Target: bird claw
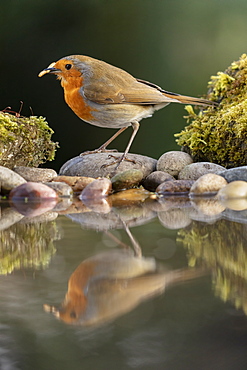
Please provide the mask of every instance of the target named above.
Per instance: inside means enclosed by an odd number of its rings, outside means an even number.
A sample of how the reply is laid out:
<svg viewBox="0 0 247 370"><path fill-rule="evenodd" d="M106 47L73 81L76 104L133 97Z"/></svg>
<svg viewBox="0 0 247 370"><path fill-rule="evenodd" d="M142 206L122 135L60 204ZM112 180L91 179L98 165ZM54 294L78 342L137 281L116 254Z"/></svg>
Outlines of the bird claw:
<svg viewBox="0 0 247 370"><path fill-rule="evenodd" d="M101 168L105 168L109 166L111 166L117 164L116 169L115 167L116 171L120 165L123 161L128 161L133 163L136 164L136 161L128 158L125 156L124 155L120 157L117 157L111 154L110 155L109 153L108 158L113 158L116 160L112 162L111 163L102 165Z"/></svg>

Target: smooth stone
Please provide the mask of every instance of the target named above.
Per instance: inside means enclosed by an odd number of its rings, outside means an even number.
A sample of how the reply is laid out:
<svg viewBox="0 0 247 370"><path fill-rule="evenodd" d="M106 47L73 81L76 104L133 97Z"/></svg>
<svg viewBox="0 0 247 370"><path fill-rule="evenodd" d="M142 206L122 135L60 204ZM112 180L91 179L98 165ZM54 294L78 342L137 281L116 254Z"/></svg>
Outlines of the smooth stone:
<svg viewBox="0 0 247 370"><path fill-rule="evenodd" d="M125 189L129 189L139 185L143 177L143 175L142 171L135 169L130 169L132 170L127 170L119 173L114 176L111 178L112 186L113 190L117 191Z"/></svg>
<svg viewBox="0 0 247 370"><path fill-rule="evenodd" d="M54 181L45 183L43 183L55 191L59 197L70 197L73 195L73 191L71 187L67 184L63 182L53 182Z"/></svg>
<svg viewBox="0 0 247 370"><path fill-rule="evenodd" d="M150 192L149 192L144 189L129 189L124 191L112 194L109 197L114 207L118 207L124 205L132 205L136 203L141 203L141 204L147 199L150 197ZM131 212L134 209L130 208Z"/></svg>
<svg viewBox="0 0 247 370"><path fill-rule="evenodd" d="M143 184L144 188L150 191L154 192L160 184L166 181L175 180L175 179L173 176L166 172L160 171L154 171L144 179Z"/></svg>
<svg viewBox="0 0 247 370"><path fill-rule="evenodd" d="M115 161L115 159L108 156L111 154L116 157L120 157L123 153L119 153L111 152L113 153L106 152L108 153L98 153L88 154L80 156L75 157L66 162L61 168L58 175L75 176L84 176L96 178L101 177L107 177L111 178L118 173L125 171L125 170L136 169L140 170L143 174L143 178L147 177L148 175L156 169L157 160L149 157L135 154L128 154L127 158L136 162L136 163L126 160L121 163L117 169L116 168L117 164L110 165L106 167L102 167L109 164Z"/></svg>
<svg viewBox="0 0 247 370"><path fill-rule="evenodd" d="M196 162L198 163L193 163L186 166L181 170L178 176L178 179L183 180L196 180L200 177L208 173L213 173L218 174L222 172L225 168L219 165L209 162Z"/></svg>
<svg viewBox="0 0 247 370"><path fill-rule="evenodd" d="M90 183L96 180L94 179L96 178L89 177L71 176L58 176L53 179L53 182L63 182L67 184L72 188L74 192L80 192Z"/></svg>
<svg viewBox="0 0 247 370"><path fill-rule="evenodd" d="M49 199L57 199L57 194L54 190L47 186L41 183L29 182L27 182L13 189L12 189L9 195L10 200L13 201L19 200L21 199L30 200Z"/></svg>
<svg viewBox="0 0 247 370"><path fill-rule="evenodd" d="M191 188L194 183L194 181L184 180L177 180L173 181L167 181L161 184L157 187L156 192L160 195L164 195L168 193L170 194L179 193L185 193L189 192Z"/></svg>
<svg viewBox="0 0 247 370"><path fill-rule="evenodd" d="M157 164L157 170L166 172L175 177L177 177L180 171L186 166L193 163L193 161L192 157L188 154L184 152L180 151L170 151L165 153L158 159Z"/></svg>
<svg viewBox="0 0 247 370"><path fill-rule="evenodd" d="M39 168L22 166L18 166L13 169L13 170L21 176L27 181L36 182L46 182L50 181L55 177L57 176L56 170L44 168Z"/></svg>
<svg viewBox="0 0 247 370"><path fill-rule="evenodd" d="M229 183L233 181L247 181L247 166L240 166L242 167L238 167L226 170L220 173L219 174L226 179L227 182Z"/></svg>
<svg viewBox="0 0 247 370"><path fill-rule="evenodd" d="M221 176L216 174L210 173L209 173L202 176L198 179L195 182L191 187L189 195L192 196L198 196L208 194L217 193L223 186L227 185L227 181Z"/></svg>
<svg viewBox="0 0 247 370"><path fill-rule="evenodd" d="M79 200L80 199L85 203L86 198L87 199L98 199L106 197L111 191L112 189L112 184L110 180L106 178L100 178L102 179L97 179L91 183L86 186L86 187L79 196Z"/></svg>
<svg viewBox="0 0 247 370"><path fill-rule="evenodd" d="M11 170L6 167L0 166L0 185L1 185L0 189L2 193L2 189L3 190L7 192L10 191L20 185L26 183L26 181L23 177Z"/></svg>
<svg viewBox="0 0 247 370"><path fill-rule="evenodd" d="M247 196L247 182L243 181L235 181L231 182L221 189L219 191L216 198L221 199L242 198L246 198Z"/></svg>

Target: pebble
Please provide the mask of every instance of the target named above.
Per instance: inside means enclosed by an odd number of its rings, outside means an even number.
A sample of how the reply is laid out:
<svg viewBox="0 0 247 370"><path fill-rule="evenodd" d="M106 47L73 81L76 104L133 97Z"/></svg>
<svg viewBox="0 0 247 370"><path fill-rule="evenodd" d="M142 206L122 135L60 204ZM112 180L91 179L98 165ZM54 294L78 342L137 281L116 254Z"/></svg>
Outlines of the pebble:
<svg viewBox="0 0 247 370"><path fill-rule="evenodd" d="M154 192L160 184L166 181L172 180L176 180L175 179L173 176L166 172L160 171L154 171L144 179L143 184L144 188L150 191Z"/></svg>
<svg viewBox="0 0 247 370"><path fill-rule="evenodd" d="M200 177L207 173L213 173L218 174L222 172L225 168L219 165L213 163L207 162L196 162L198 163L193 163L184 167L180 172L178 176L178 179L183 180L196 180Z"/></svg>
<svg viewBox="0 0 247 370"><path fill-rule="evenodd" d="M27 181L36 182L46 182L50 181L55 177L57 176L56 170L44 168L39 168L22 166L18 166L13 169L13 170L21 176Z"/></svg>
<svg viewBox="0 0 247 370"><path fill-rule="evenodd" d="M247 198L247 182L243 181L234 181L232 182L231 182L221 189L219 191L216 198L221 199L242 198Z"/></svg>
<svg viewBox="0 0 247 370"><path fill-rule="evenodd" d="M26 180L18 174L11 170L6 167L0 166L0 170L1 192L4 191L8 192L14 188L22 184L26 183Z"/></svg>
<svg viewBox="0 0 247 370"><path fill-rule="evenodd" d="M193 161L192 157L188 154L184 152L180 151L170 151L165 153L158 159L157 164L157 170L159 171L163 171L168 173L172 176L177 177L180 171L186 166L192 163L193 163Z"/></svg>
<svg viewBox="0 0 247 370"><path fill-rule="evenodd" d="M79 194L79 199L81 199L85 204L84 200L87 199L99 199L105 197L111 192L112 188L112 184L110 180L106 178L100 178L102 179L97 179L91 183L87 185L80 195Z"/></svg>
<svg viewBox="0 0 247 370"><path fill-rule="evenodd" d="M115 193L111 195L110 194L110 198L112 203L114 207L117 207L123 205L130 205L136 203L141 203L143 202L150 197L150 193L144 189L129 189L122 192Z"/></svg>
<svg viewBox="0 0 247 370"><path fill-rule="evenodd" d="M109 157L110 153L108 152L106 153L97 153L80 156L71 159L64 164L59 171L59 175L74 176L86 176L95 178L102 177L107 177L111 178L118 173L125 171L125 170L136 169L140 170L143 174L143 178L147 177L148 175L156 169L157 160L149 157L135 154L128 154L127 158L135 161L135 163L126 160L122 162L116 170L116 164L105 167L103 166L111 163L115 161L115 158ZM117 157L119 157L123 154L121 153L112 152L111 154Z"/></svg>
<svg viewBox="0 0 247 370"><path fill-rule="evenodd" d="M23 184L18 186L11 190L9 197L11 201L14 201L22 199L29 200L38 200L42 198L43 199L57 199L57 193L52 189L46 185L39 183L31 182L27 182Z"/></svg>
<svg viewBox="0 0 247 370"><path fill-rule="evenodd" d="M194 181L184 180L176 180L174 181L167 181L161 184L157 187L156 191L158 194L159 195L165 195L168 193L172 194L177 193L177 194L189 192L191 188L194 183Z"/></svg>
<svg viewBox="0 0 247 370"><path fill-rule="evenodd" d="M143 174L140 170L134 169L130 169L132 170L127 170L119 173L114 176L111 178L112 186L113 190L118 191L126 189L129 189L138 186L141 181L143 178Z"/></svg>
<svg viewBox="0 0 247 370"><path fill-rule="evenodd" d="M73 191L71 187L67 184L64 182L53 182L54 181L45 183L43 183L55 191L59 197L69 197L73 196Z"/></svg>
<svg viewBox="0 0 247 370"><path fill-rule="evenodd" d="M226 170L220 173L221 176L225 178L228 183L229 183L233 181L247 181L247 166L240 166L242 167L238 167Z"/></svg>
<svg viewBox="0 0 247 370"><path fill-rule="evenodd" d="M90 177L74 176L58 176L54 178L53 177L53 182L63 182L67 184L72 188L75 193L80 192L90 183L96 180L95 179L95 178Z"/></svg>
<svg viewBox="0 0 247 370"><path fill-rule="evenodd" d="M189 195L192 196L196 196L213 194L218 192L223 186L227 185L227 181L221 176L213 173L209 173L202 176L198 179L195 182L191 187Z"/></svg>

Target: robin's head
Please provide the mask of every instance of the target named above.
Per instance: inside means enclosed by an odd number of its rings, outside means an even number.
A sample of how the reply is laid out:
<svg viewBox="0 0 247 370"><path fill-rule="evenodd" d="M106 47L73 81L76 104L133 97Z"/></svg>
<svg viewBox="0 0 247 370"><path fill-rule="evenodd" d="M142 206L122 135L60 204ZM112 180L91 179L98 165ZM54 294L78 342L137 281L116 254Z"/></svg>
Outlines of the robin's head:
<svg viewBox="0 0 247 370"><path fill-rule="evenodd" d="M57 75L58 80L59 79L66 80L70 78L76 77L80 77L82 74L78 65L78 63L76 63L76 58L68 57L64 57L56 62L52 62L49 66L40 72L38 76L41 77L48 73L54 74Z"/></svg>

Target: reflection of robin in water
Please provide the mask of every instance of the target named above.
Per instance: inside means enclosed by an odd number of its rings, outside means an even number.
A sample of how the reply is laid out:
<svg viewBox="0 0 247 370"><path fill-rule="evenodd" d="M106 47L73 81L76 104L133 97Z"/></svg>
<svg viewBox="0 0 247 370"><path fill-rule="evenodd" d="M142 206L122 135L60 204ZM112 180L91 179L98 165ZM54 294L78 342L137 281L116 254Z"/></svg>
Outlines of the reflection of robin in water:
<svg viewBox="0 0 247 370"><path fill-rule="evenodd" d="M119 129L110 139L94 152L105 151L106 147L121 133L129 126L132 126L133 132L123 155L116 161L119 165L125 158L139 128L139 122L144 118L150 117L155 111L160 109L172 102L187 104L206 106L217 104L207 100L185 96L165 91L161 88L151 83L141 80L135 78L125 71L104 62L86 56L78 55L71 55L63 58L51 64L39 74L40 77L47 73L51 73L56 74L64 90L64 96L66 102L79 118L95 126Z"/></svg>
<svg viewBox="0 0 247 370"><path fill-rule="evenodd" d="M195 278L203 274L202 272L194 269L187 269L171 271L159 271L154 258L146 258L141 256L140 250L133 237L131 238L134 243L134 248L138 255L134 254L130 248L120 249L104 252L89 258L82 262L73 273L70 278L68 284L68 290L62 306L58 309L52 306L44 305L45 310L53 313L58 318L69 324L76 324L86 326L96 326L112 320L135 308L141 302L151 297L162 293L168 285L186 280Z"/></svg>

